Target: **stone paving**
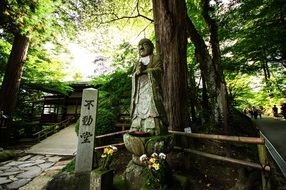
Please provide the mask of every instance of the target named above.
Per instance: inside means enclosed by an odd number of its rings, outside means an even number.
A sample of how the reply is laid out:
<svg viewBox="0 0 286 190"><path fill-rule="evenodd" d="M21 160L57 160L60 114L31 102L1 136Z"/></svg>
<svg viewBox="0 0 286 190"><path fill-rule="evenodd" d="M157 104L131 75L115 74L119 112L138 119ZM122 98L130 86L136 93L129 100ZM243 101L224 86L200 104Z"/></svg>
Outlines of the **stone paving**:
<svg viewBox="0 0 286 190"><path fill-rule="evenodd" d="M37 144L36 144L28 149L17 150L18 155L25 155L14 160L10 160L5 162L0 162L0 190L18 189L21 190L42 190L48 181L52 179L54 175L58 173L74 156L76 151L77 145L77 136L74 130L74 124L68 127L51 136Z"/></svg>
<svg viewBox="0 0 286 190"><path fill-rule="evenodd" d="M21 157L16 160L11 160L3 162L0 163L0 190L19 189L19 188L24 186L30 182L36 177L41 175L44 171L45 172L57 164L63 157L64 156L52 155L40 155L28 154L22 157ZM66 163L65 164L56 168L58 169L63 168Z"/></svg>

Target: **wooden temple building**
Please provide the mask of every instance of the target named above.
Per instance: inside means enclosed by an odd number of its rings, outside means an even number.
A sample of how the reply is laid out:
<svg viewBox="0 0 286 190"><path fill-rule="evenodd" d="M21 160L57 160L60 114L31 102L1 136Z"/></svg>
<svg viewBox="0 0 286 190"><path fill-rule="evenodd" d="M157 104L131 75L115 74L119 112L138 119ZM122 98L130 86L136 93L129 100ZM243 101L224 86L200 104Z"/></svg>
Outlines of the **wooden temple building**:
<svg viewBox="0 0 286 190"><path fill-rule="evenodd" d="M43 99L33 103L36 104L40 104L42 105L42 109L40 119L40 123L43 124L52 123L56 123L64 120L69 118L78 119L80 115L81 106L82 92L84 88L89 88L94 86L88 85L85 83L78 83L76 84L72 84L70 85L73 89L74 90L67 95L56 93L49 93L43 97Z"/></svg>

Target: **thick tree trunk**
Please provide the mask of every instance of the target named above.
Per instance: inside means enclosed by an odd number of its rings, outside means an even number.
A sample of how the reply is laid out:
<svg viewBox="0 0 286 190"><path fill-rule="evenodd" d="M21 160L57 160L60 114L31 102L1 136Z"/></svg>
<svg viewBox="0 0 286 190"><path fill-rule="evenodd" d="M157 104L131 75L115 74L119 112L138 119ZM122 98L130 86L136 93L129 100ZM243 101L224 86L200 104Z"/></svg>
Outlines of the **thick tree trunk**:
<svg viewBox="0 0 286 190"><path fill-rule="evenodd" d="M195 53L196 51L196 58L199 64L203 81L204 87L206 87L202 90L207 89L207 97L205 93L203 97L204 108L208 107L208 109L204 110L203 117L203 123L205 123L204 121L208 122L208 125L214 126L217 122L216 116L218 115L216 114L217 110L216 108L217 102L217 97L216 78L216 74L212 64L212 59L209 53L206 45L203 39L198 32L190 19L188 19L188 29L189 35L196 48ZM209 101L209 105L207 102L206 97Z"/></svg>
<svg viewBox="0 0 286 190"><path fill-rule="evenodd" d="M203 78L205 82L208 94L208 98L210 103L210 114L208 120L211 125L222 125L223 123L225 133L228 133L229 129L228 122L229 117L226 82L225 83L220 60L220 52L218 40L217 29L216 23L209 17L208 12L209 9L208 4L209 0L203 0L202 3L203 16L205 20L209 27L210 35L210 42L212 49L212 54L211 56L206 45L202 37L196 29L192 21L188 18L187 20L188 32L191 39L195 46L196 50L196 57L199 63Z"/></svg>
<svg viewBox="0 0 286 190"><path fill-rule="evenodd" d="M14 38L14 42L12 48L8 61L6 68L5 74L1 88L0 95L0 110L11 119L11 117L16 105L17 96L20 84L22 74L23 66L26 56L29 45L29 38L26 37L19 34L15 34Z"/></svg>
<svg viewBox="0 0 286 190"><path fill-rule="evenodd" d="M190 121L188 112L187 97L187 69L186 50L187 45L186 22L187 15L186 12L185 1L177 0L153 0L153 12L154 16L157 51L163 63L164 70L163 81L163 97L169 123L169 127L173 130L182 130L186 127L189 127Z"/></svg>
<svg viewBox="0 0 286 190"><path fill-rule="evenodd" d="M209 0L203 0L202 3L202 14L208 26L210 34L210 41L212 53L212 66L214 70L215 74L215 78L212 79L216 81L216 101L214 107L217 108L213 111L215 111L215 115L216 121L219 125L222 123L224 127L224 131L226 134L229 133L229 110L228 99L226 83L224 79L223 70L221 66L221 56L219 44L218 33L218 27L216 21L210 17L210 9Z"/></svg>

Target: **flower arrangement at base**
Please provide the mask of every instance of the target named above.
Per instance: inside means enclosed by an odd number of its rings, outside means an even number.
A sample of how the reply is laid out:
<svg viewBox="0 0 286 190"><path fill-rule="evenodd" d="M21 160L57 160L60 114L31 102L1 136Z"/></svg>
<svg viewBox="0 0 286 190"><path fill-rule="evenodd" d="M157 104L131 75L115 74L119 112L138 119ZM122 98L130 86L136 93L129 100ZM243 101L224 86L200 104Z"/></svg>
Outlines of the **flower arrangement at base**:
<svg viewBox="0 0 286 190"><path fill-rule="evenodd" d="M117 152L118 149L114 146L111 145L105 148L104 149L102 156L101 154L100 168L103 169L109 169L110 165L112 161L113 155L116 151Z"/></svg>
<svg viewBox="0 0 286 190"><path fill-rule="evenodd" d="M146 184L153 189L163 189L165 185L166 181L166 172L167 167L166 156L164 153L158 153L160 154L154 153L149 157L145 154L144 153L141 157L140 155L140 162L144 164L146 167L144 170L144 171L146 178Z"/></svg>

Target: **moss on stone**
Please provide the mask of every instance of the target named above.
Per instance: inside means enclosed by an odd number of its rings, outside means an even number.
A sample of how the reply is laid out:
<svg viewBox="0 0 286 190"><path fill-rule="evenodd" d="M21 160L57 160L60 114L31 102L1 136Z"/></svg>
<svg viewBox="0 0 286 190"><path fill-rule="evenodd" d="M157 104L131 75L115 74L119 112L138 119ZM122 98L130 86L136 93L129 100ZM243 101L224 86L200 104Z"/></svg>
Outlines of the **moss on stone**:
<svg viewBox="0 0 286 190"><path fill-rule="evenodd" d="M5 151L1 151L0 154L0 162L4 161L9 160L16 157L16 153L14 151L8 150L3 150Z"/></svg>
<svg viewBox="0 0 286 190"><path fill-rule="evenodd" d="M113 186L114 190L126 190L126 188L124 178L122 175L118 175L114 177Z"/></svg>
<svg viewBox="0 0 286 190"><path fill-rule="evenodd" d="M171 139L175 138L174 137L174 135L172 134L165 134L161 135L157 135L149 137L149 140L154 141L162 141L170 138Z"/></svg>
<svg viewBox="0 0 286 190"><path fill-rule="evenodd" d="M62 168L61 172L71 172L75 171L75 159L71 160L64 168Z"/></svg>

